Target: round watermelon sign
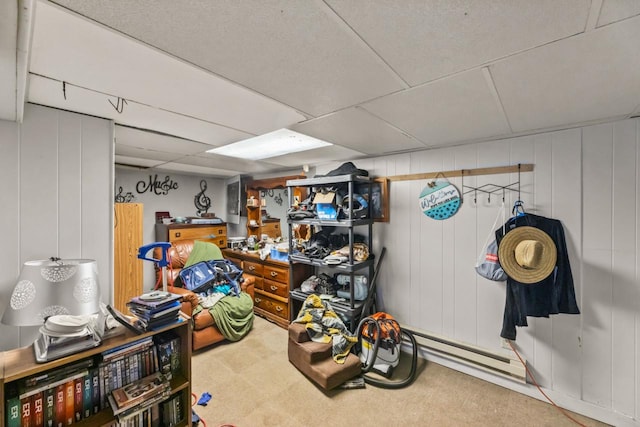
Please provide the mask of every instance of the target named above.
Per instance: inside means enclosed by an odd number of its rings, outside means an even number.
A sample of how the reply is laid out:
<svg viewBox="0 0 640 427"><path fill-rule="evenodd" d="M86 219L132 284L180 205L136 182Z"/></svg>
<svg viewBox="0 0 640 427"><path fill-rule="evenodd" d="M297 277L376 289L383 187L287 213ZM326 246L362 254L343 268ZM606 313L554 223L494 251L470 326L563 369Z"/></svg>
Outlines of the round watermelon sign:
<svg viewBox="0 0 640 427"><path fill-rule="evenodd" d="M460 193L456 187L447 181L439 182L435 182L429 183L422 191L419 197L419 205L424 214L429 217L436 220L442 220L452 217L458 210L461 203Z"/></svg>

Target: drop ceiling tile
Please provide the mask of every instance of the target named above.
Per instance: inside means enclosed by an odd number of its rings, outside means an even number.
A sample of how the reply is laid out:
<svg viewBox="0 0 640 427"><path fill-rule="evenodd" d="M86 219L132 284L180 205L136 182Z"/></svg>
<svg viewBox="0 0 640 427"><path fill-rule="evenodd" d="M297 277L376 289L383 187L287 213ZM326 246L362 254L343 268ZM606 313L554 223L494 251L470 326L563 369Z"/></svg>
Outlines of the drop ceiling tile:
<svg viewBox="0 0 640 427"><path fill-rule="evenodd" d="M407 150L424 149L425 145L420 142L360 108L354 107L292 126L291 129L313 137L317 138L369 155L381 155L387 153Z"/></svg>
<svg viewBox="0 0 640 427"><path fill-rule="evenodd" d="M131 157L138 158L144 158L149 159L154 161L163 162L173 161L184 157L184 155L176 153L170 153L128 146L127 145L115 144L115 154L118 155Z"/></svg>
<svg viewBox="0 0 640 427"><path fill-rule="evenodd" d="M183 155L195 154L204 152L213 147L210 145L171 136L123 126L115 125L115 133L116 143L120 145L127 146L136 147L149 150L162 151L169 153L179 153Z"/></svg>
<svg viewBox="0 0 640 427"><path fill-rule="evenodd" d="M637 0L604 0L601 8L597 26L602 26L628 18L640 14L640 2Z"/></svg>
<svg viewBox="0 0 640 427"><path fill-rule="evenodd" d="M134 156L121 155L115 154L114 158L116 166L123 165L145 168L155 167L164 163L164 161L153 160L148 158L142 158Z"/></svg>
<svg viewBox="0 0 640 427"><path fill-rule="evenodd" d="M502 113L492 94L481 69L463 73L414 88L364 104L363 108L402 130L412 135L426 145L431 147L507 134L509 130Z"/></svg>
<svg viewBox="0 0 640 427"><path fill-rule="evenodd" d="M267 159L271 163L277 164L286 167L301 167L305 164L314 164L325 163L331 161L342 161L364 157L365 157L363 153L339 146L333 145L334 146L323 147L303 152L299 152Z"/></svg>
<svg viewBox="0 0 640 427"><path fill-rule="evenodd" d="M206 167L239 171L249 172L253 173L270 171L275 166L266 162L241 159L209 153L201 153L201 154L189 156L180 159L179 163L202 166Z"/></svg>
<svg viewBox="0 0 640 427"><path fill-rule="evenodd" d="M36 11L36 25L34 30L30 66L31 72L134 101L152 107L174 112L252 134L258 134L285 127L307 118L289 107L175 58L114 31L51 4L40 2ZM151 6L143 18L147 22L152 21L157 8ZM202 51L210 61L217 61L214 51ZM170 38L174 36L165 28L157 27L161 33ZM190 23L184 23L184 31L194 36ZM202 44L195 38L190 41L195 45Z"/></svg>
<svg viewBox="0 0 640 427"><path fill-rule="evenodd" d="M404 85L373 52L321 2L290 0L268 1L164 2L160 7L153 1L131 2L127 0L112 0L106 8L101 0L58 0L57 2L139 40L309 114L318 116L401 89Z"/></svg>
<svg viewBox="0 0 640 427"><path fill-rule="evenodd" d="M29 78L29 86L28 101L34 103L96 116L111 119L116 123L145 129L149 129L214 146L223 145L253 136L249 134L179 114L157 109L130 101L123 107L122 113L118 113L108 101L117 102L117 98L107 96L100 93L68 85L66 87L66 100L63 95L62 84L56 81L31 74Z"/></svg>
<svg viewBox="0 0 640 427"><path fill-rule="evenodd" d="M637 45L640 38L640 17L636 17L571 38L514 56L499 62L490 67L499 94L514 132L532 130L590 121L630 114L636 107L640 98L640 50Z"/></svg>
<svg viewBox="0 0 640 427"><path fill-rule="evenodd" d="M328 4L397 72L412 86L473 67L524 50L583 32L592 0L568 0L560 2L556 0L491 0L462 0L430 1L418 0L398 2L388 1L375 2L375 7L369 0L327 0Z"/></svg>
<svg viewBox="0 0 640 427"><path fill-rule="evenodd" d="M242 174L242 171L238 171L223 169L219 169L185 164L181 163L165 163L158 167L159 170L163 170L174 171L183 174L188 174L200 176L207 176L223 178L234 176Z"/></svg>

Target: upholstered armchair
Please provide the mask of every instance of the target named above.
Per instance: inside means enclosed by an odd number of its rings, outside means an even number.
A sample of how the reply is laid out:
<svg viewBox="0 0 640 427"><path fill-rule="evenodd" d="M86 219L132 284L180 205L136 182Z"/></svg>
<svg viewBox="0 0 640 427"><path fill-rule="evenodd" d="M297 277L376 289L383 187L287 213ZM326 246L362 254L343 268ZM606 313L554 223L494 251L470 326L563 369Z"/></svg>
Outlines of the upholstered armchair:
<svg viewBox="0 0 640 427"><path fill-rule="evenodd" d="M174 293L183 295L182 311L192 318L193 326L192 342L194 351L225 340L225 338L222 334L217 326L213 317L208 310L199 308L199 296L188 290L174 285L181 269L184 267L194 246L194 240L174 241L168 251L168 255L170 260L170 264L167 268L167 277L168 291ZM242 281L240 285L242 291L247 293L254 299L254 278L248 274ZM158 283L162 283L162 270L156 267L156 276ZM156 259L161 259L161 254L157 252L153 254Z"/></svg>

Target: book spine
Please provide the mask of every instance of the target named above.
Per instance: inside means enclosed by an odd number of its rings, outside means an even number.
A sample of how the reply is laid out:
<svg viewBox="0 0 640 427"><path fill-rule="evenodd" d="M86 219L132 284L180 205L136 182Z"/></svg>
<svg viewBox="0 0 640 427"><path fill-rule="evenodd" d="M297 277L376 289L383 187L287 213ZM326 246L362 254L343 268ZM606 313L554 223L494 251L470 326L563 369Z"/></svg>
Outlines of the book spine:
<svg viewBox="0 0 640 427"><path fill-rule="evenodd" d="M32 427L44 427L44 403L43 399L44 397L42 391L39 391L31 396L32 402L31 404L33 413L33 418Z"/></svg>
<svg viewBox="0 0 640 427"><path fill-rule="evenodd" d="M65 384L60 384L56 386L55 395L55 427L62 427L66 424L65 421L66 414L65 395Z"/></svg>
<svg viewBox="0 0 640 427"><path fill-rule="evenodd" d="M74 418L76 422L82 421L83 416L83 397L84 393L83 388L83 381L82 377L74 379Z"/></svg>
<svg viewBox="0 0 640 427"><path fill-rule="evenodd" d="M6 394L5 407L5 423L6 427L20 427L21 419L21 411L20 400L15 382L7 386Z"/></svg>
<svg viewBox="0 0 640 427"><path fill-rule="evenodd" d="M152 406L151 405L150 411L151 409L151 427L160 427L160 421L161 423L160 416L160 404L156 404Z"/></svg>
<svg viewBox="0 0 640 427"><path fill-rule="evenodd" d="M174 399L175 400L176 412L176 418L175 420L176 424L180 422L183 418L183 409L181 395L177 395Z"/></svg>
<svg viewBox="0 0 640 427"><path fill-rule="evenodd" d="M75 380L69 380L65 385L65 425L69 425L73 424L74 420L75 404Z"/></svg>
<svg viewBox="0 0 640 427"><path fill-rule="evenodd" d="M32 427L32 423L33 419L31 411L31 396L24 396L26 397L21 397L20 401L21 413L21 427Z"/></svg>
<svg viewBox="0 0 640 427"><path fill-rule="evenodd" d="M44 394L44 407L45 405L44 414L44 423L46 427L54 427L55 419L55 395L56 387L52 386L47 389Z"/></svg>
<svg viewBox="0 0 640 427"><path fill-rule="evenodd" d="M82 418L88 418L92 413L92 382L91 373L89 372L82 378L83 392L82 400L83 402L82 407L82 411L83 415Z"/></svg>
<svg viewBox="0 0 640 427"><path fill-rule="evenodd" d="M171 346L170 342L165 342L157 344L158 361L159 371L163 374L169 377L171 376Z"/></svg>
<svg viewBox="0 0 640 427"><path fill-rule="evenodd" d="M171 340L171 371L173 375L178 372L180 368L180 337L176 337Z"/></svg>
<svg viewBox="0 0 640 427"><path fill-rule="evenodd" d="M100 386L100 371L98 368L94 368L91 370L92 392L92 413L97 414L100 410L101 406L100 393L101 393Z"/></svg>

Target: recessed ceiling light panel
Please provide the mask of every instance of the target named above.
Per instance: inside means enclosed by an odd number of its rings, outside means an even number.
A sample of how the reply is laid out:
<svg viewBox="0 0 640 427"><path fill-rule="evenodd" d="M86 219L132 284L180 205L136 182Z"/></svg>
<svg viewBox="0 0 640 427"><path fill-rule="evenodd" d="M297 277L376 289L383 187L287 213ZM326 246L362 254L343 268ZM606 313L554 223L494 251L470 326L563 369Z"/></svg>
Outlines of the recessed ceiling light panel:
<svg viewBox="0 0 640 427"><path fill-rule="evenodd" d="M222 155L252 160L259 160L287 154L297 152L333 145L334 144L286 129L279 130L209 150L206 152Z"/></svg>

